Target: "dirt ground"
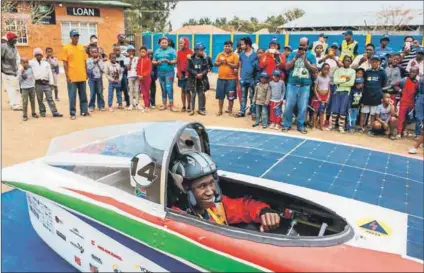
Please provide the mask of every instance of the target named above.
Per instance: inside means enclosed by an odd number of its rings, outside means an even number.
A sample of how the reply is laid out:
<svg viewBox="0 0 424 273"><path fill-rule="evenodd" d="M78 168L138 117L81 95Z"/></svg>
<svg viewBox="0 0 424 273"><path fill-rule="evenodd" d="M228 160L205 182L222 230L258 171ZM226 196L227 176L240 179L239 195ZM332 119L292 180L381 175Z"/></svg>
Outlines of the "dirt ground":
<svg viewBox="0 0 424 273"><path fill-rule="evenodd" d="M2 167L8 166L40 157L45 155L52 138L80 130L108 125L146 121L177 120L194 120L210 126L223 126L227 127L252 129L252 122L250 117L236 119L226 114L220 117L215 116L218 107L214 91L207 91L207 116L198 115L192 116L182 112L174 113L167 111L152 110L148 113L142 113L138 111L130 111L118 110L112 113L107 111L103 112L95 111L90 118L78 116L74 121L69 118L68 98L64 75L59 76L59 93L60 101L56 102L58 110L64 114L64 118L53 118L49 111L46 118L30 119L26 122L22 122L22 112L12 111L7 102L7 95L2 91ZM393 141L383 137L371 137L359 134L342 134L335 132L331 132L315 130L310 130L306 137L347 143L406 155L408 150L414 143L414 139L405 139ZM179 88L174 86L176 108L180 109L182 105ZM293 135L302 135L295 130L291 130L288 134ZM415 156L423 159L423 149L419 149L419 154ZM157 98L160 106L160 89L158 85ZM239 111L239 104L237 100L234 108ZM2 183L2 192L9 190ZM267 131L278 132L267 128ZM106 89L103 96L107 97ZM261 131L265 129L260 128L255 130ZM37 111L39 106L35 103Z"/></svg>

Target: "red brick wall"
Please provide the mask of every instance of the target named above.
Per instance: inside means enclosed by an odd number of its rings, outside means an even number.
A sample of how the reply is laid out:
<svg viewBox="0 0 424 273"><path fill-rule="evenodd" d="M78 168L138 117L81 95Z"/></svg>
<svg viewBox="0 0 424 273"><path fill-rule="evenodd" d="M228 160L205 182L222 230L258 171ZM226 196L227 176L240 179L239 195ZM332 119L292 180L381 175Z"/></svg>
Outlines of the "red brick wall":
<svg viewBox="0 0 424 273"><path fill-rule="evenodd" d="M82 6L80 5L63 4L63 7L56 6L55 12L56 14L56 25L36 25L30 24L27 26L28 30L28 45L18 45L18 50L21 56L32 58L32 53L34 48L39 47L44 51L46 47L53 47L56 56L60 55L63 47L61 35L61 21L68 21L69 19L78 20L81 22L93 22L97 23L97 32L100 46L104 48L106 54L112 53L112 44L116 42L118 33L124 33L124 12L123 8L115 7L95 7L100 9L100 17L66 16L66 6ZM2 36L5 35L4 29L4 25L3 23Z"/></svg>

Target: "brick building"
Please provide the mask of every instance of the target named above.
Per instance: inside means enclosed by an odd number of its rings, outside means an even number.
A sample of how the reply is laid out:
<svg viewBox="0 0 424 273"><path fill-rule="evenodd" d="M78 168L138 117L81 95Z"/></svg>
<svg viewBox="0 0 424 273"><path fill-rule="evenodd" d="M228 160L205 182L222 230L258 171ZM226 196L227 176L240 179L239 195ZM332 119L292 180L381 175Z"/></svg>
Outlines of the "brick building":
<svg viewBox="0 0 424 273"><path fill-rule="evenodd" d="M71 29L77 29L80 34L80 44L88 44L89 37L94 34L98 37L100 46L103 47L107 54L112 51L112 44L117 41L117 33L125 33L124 24L124 9L132 6L128 4L118 1L84 0L64 0L60 1L44 0L42 4L37 4L36 11L31 14L37 14L41 19L35 19L31 18L28 2L21 0L6 13L2 13L2 37L8 31L14 31L18 36L18 42L17 47L21 56L32 57L32 52L34 48L41 47L44 51L46 47L52 47L57 55L61 54L62 48L64 44L69 43L69 33Z"/></svg>

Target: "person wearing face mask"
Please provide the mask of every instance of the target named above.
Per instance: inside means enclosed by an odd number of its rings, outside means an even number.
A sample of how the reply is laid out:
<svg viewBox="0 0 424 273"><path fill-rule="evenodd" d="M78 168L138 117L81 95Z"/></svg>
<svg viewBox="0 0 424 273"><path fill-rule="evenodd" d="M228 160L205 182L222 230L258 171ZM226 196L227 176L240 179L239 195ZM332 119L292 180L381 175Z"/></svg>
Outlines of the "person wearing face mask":
<svg viewBox="0 0 424 273"><path fill-rule="evenodd" d="M2 80L2 84L5 88L7 92L9 102L12 109L16 111L22 110L21 101L21 97L17 78L18 66L20 62L20 57L16 47L17 39L16 33L11 32L6 33L7 42L1 44L1 66Z"/></svg>
<svg viewBox="0 0 424 273"><path fill-rule="evenodd" d="M174 181L174 186L186 196L187 200L179 200L170 207L174 210L187 213L212 222L222 225L231 225L243 223L248 224L254 223L259 224L259 231L266 232L280 227L280 216L276 211L272 210L268 204L248 198L231 198L223 195L219 186L216 166L211 157L205 153L194 151L189 151L183 153L174 161L170 170L170 174ZM187 201L188 207L182 205L183 201Z"/></svg>

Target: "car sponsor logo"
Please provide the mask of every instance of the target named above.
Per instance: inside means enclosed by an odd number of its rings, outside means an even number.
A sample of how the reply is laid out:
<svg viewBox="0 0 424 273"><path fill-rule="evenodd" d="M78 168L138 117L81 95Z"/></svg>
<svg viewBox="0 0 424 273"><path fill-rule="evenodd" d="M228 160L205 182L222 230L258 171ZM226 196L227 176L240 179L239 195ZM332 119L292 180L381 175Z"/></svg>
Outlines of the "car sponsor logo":
<svg viewBox="0 0 424 273"><path fill-rule="evenodd" d="M73 243L75 242L70 241L70 244L79 250L82 255L84 253L84 249L82 245L78 243Z"/></svg>
<svg viewBox="0 0 424 273"><path fill-rule="evenodd" d="M59 224L63 224L63 221L57 216L55 216L55 222Z"/></svg>
<svg viewBox="0 0 424 273"><path fill-rule="evenodd" d="M89 265L90 267L90 271L94 273L95 273L99 272L98 267L97 267L90 263Z"/></svg>
<svg viewBox="0 0 424 273"><path fill-rule="evenodd" d="M366 218L358 221L357 222L357 226L362 230L369 234L376 236L382 237L383 236L390 236L392 231L390 227L382 221L368 218Z"/></svg>
<svg viewBox="0 0 424 273"><path fill-rule="evenodd" d="M75 256L74 257L75 263L80 266L81 266L81 259L79 257Z"/></svg>
<svg viewBox="0 0 424 273"><path fill-rule="evenodd" d="M103 263L101 259L102 258L100 258L93 254L91 254L91 258L96 262L97 262L97 263L102 265Z"/></svg>
<svg viewBox="0 0 424 273"><path fill-rule="evenodd" d="M99 249L113 257L121 261L122 261L122 258L118 255L107 249L99 245L97 246L98 248Z"/></svg>
<svg viewBox="0 0 424 273"><path fill-rule="evenodd" d="M66 243L66 236L59 231L57 229L56 232L57 236L64 240Z"/></svg>
<svg viewBox="0 0 424 273"><path fill-rule="evenodd" d="M28 196L27 198L29 205L29 209L35 217L39 220L43 227L47 229L49 232L54 233L53 230L53 219L51 211L51 209L37 199L36 197L32 196Z"/></svg>
<svg viewBox="0 0 424 273"><path fill-rule="evenodd" d="M78 229L74 228L70 229L70 232L77 236L78 237L84 240L84 238L80 233Z"/></svg>

